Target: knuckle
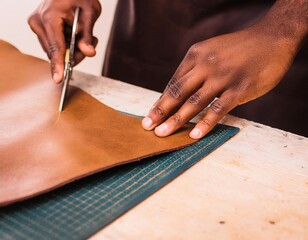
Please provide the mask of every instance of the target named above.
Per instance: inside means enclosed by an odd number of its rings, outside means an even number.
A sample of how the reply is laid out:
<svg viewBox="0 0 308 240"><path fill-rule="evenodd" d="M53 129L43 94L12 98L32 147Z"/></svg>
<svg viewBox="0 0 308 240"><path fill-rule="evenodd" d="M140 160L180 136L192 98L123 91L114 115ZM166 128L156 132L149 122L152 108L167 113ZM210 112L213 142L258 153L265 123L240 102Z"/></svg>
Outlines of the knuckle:
<svg viewBox="0 0 308 240"><path fill-rule="evenodd" d="M241 76L243 77L239 78L237 86L238 89L242 91L247 91L251 89L253 89L252 86L252 81L251 77L250 77L246 75L247 76Z"/></svg>
<svg viewBox="0 0 308 240"><path fill-rule="evenodd" d="M192 61L196 59L200 52L200 43L196 43L192 45L189 49L186 56L186 59Z"/></svg>
<svg viewBox="0 0 308 240"><path fill-rule="evenodd" d="M219 99L215 101L210 105L209 109L210 109L215 113L219 115L225 113L226 111L226 106L225 102L220 99Z"/></svg>
<svg viewBox="0 0 308 240"><path fill-rule="evenodd" d="M88 1L83 1L82 6L83 11L84 9L84 14L86 15L93 20L96 20L100 15L102 11L102 8L100 2L97 0L92 0L90 5Z"/></svg>
<svg viewBox="0 0 308 240"><path fill-rule="evenodd" d="M220 59L217 52L214 52L213 51L206 53L204 56L204 62L208 65L218 65L220 63Z"/></svg>
<svg viewBox="0 0 308 240"><path fill-rule="evenodd" d="M229 105L226 105L226 111L230 111L232 109L229 109L237 106L241 103L242 99L244 99L245 96L242 96L244 95L236 91L230 90L232 91L228 92L227 96L224 97L225 101L223 101Z"/></svg>
<svg viewBox="0 0 308 240"><path fill-rule="evenodd" d="M151 112L160 118L163 118L165 114L165 112L163 108L160 106L158 105L154 107L151 111Z"/></svg>
<svg viewBox="0 0 308 240"><path fill-rule="evenodd" d="M31 15L27 20L28 24L32 27L36 25L37 23L37 19L36 15Z"/></svg>
<svg viewBox="0 0 308 240"><path fill-rule="evenodd" d="M60 47L55 43L53 43L49 45L48 50L48 57L51 58L60 50Z"/></svg>
<svg viewBox="0 0 308 240"><path fill-rule="evenodd" d="M193 94L188 100L189 103L193 105L197 106L201 104L202 97L200 92L196 92L198 93Z"/></svg>
<svg viewBox="0 0 308 240"><path fill-rule="evenodd" d="M242 104L248 101L249 101L249 96L259 96L263 94L260 92L261 88L254 86L255 78L248 75L242 75L240 76L231 78L234 80L229 83L228 94L229 96L228 101L234 101L236 105L237 104Z"/></svg>
<svg viewBox="0 0 308 240"><path fill-rule="evenodd" d="M171 119L173 120L173 121L176 125L181 124L182 121L181 118L180 114L174 114Z"/></svg>
<svg viewBox="0 0 308 240"><path fill-rule="evenodd" d="M201 125L202 125L206 127L212 128L213 126L213 124L207 119L203 119L200 121Z"/></svg>
<svg viewBox="0 0 308 240"><path fill-rule="evenodd" d="M180 98L182 94L182 85L179 80L175 77L173 77L169 82L166 89L167 90L167 94L171 97L175 99Z"/></svg>
<svg viewBox="0 0 308 240"><path fill-rule="evenodd" d="M47 23L53 21L54 21L54 17L51 10L48 8L43 10L42 11L40 15L40 19L41 17L42 22Z"/></svg>

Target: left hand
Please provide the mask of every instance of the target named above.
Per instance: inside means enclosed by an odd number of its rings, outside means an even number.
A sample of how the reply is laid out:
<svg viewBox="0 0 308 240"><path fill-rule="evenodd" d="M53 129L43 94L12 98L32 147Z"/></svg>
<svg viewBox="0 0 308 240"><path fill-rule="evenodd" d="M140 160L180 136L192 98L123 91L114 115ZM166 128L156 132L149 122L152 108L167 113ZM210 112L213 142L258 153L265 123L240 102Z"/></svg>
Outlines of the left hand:
<svg viewBox="0 0 308 240"><path fill-rule="evenodd" d="M274 33L276 29L269 29L267 22L263 22L241 31L216 37L196 44L192 46L170 81L160 99L156 102L142 122L143 128L147 130L155 130L156 135L162 137L168 136L176 131L210 104L202 120L196 124L194 128L190 133L190 137L194 139L199 139L206 135L223 117L226 114L238 105L243 104L260 96L266 93L276 86L282 78L291 64L295 54L285 41L280 39Z"/></svg>

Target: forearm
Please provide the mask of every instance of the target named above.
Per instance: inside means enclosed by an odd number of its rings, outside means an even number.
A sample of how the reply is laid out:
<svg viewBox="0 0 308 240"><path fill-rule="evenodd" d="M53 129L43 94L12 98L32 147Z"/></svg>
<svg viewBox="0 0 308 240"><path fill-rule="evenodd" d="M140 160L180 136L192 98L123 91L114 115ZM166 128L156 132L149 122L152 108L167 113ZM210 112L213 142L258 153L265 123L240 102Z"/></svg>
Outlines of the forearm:
<svg viewBox="0 0 308 240"><path fill-rule="evenodd" d="M307 36L308 30L308 0L277 0L276 2L269 11L259 23L260 31L273 37L273 40L282 44L282 45L286 44L293 55L295 55Z"/></svg>

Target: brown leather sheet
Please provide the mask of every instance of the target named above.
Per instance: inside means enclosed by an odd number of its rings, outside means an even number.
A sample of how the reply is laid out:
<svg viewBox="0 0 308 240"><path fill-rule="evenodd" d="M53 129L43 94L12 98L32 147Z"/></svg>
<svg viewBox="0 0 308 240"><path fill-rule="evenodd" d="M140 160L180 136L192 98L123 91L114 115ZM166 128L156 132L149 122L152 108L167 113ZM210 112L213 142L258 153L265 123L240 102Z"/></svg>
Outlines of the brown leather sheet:
<svg viewBox="0 0 308 240"><path fill-rule="evenodd" d="M50 76L49 64L42 60L23 54L6 42L0 41L0 177L0 206L5 205L28 198L49 191L74 180L114 166L137 160L160 153L180 148L195 142L187 136L192 126L187 126L172 136L165 138L157 138L152 131L144 131L141 126L141 119L121 114L101 103L80 89L70 86L68 101L63 112L58 112L59 103L62 86L53 83Z"/></svg>

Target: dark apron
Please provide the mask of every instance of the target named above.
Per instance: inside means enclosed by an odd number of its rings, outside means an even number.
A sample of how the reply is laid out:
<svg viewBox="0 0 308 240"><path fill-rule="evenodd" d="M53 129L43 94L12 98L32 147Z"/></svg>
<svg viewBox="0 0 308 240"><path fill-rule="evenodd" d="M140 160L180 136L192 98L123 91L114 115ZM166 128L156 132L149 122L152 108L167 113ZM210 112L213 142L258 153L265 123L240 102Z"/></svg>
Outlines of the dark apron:
<svg viewBox="0 0 308 240"><path fill-rule="evenodd" d="M119 0L108 45L102 75L154 90L162 92L173 74L192 44L215 36L236 31L251 25L263 16L275 1L264 1L208 0ZM275 89L258 99L238 107L231 112L234 115L306 136L308 136L308 66L307 62L308 50L307 42L301 50L296 59L294 64L285 77Z"/></svg>

